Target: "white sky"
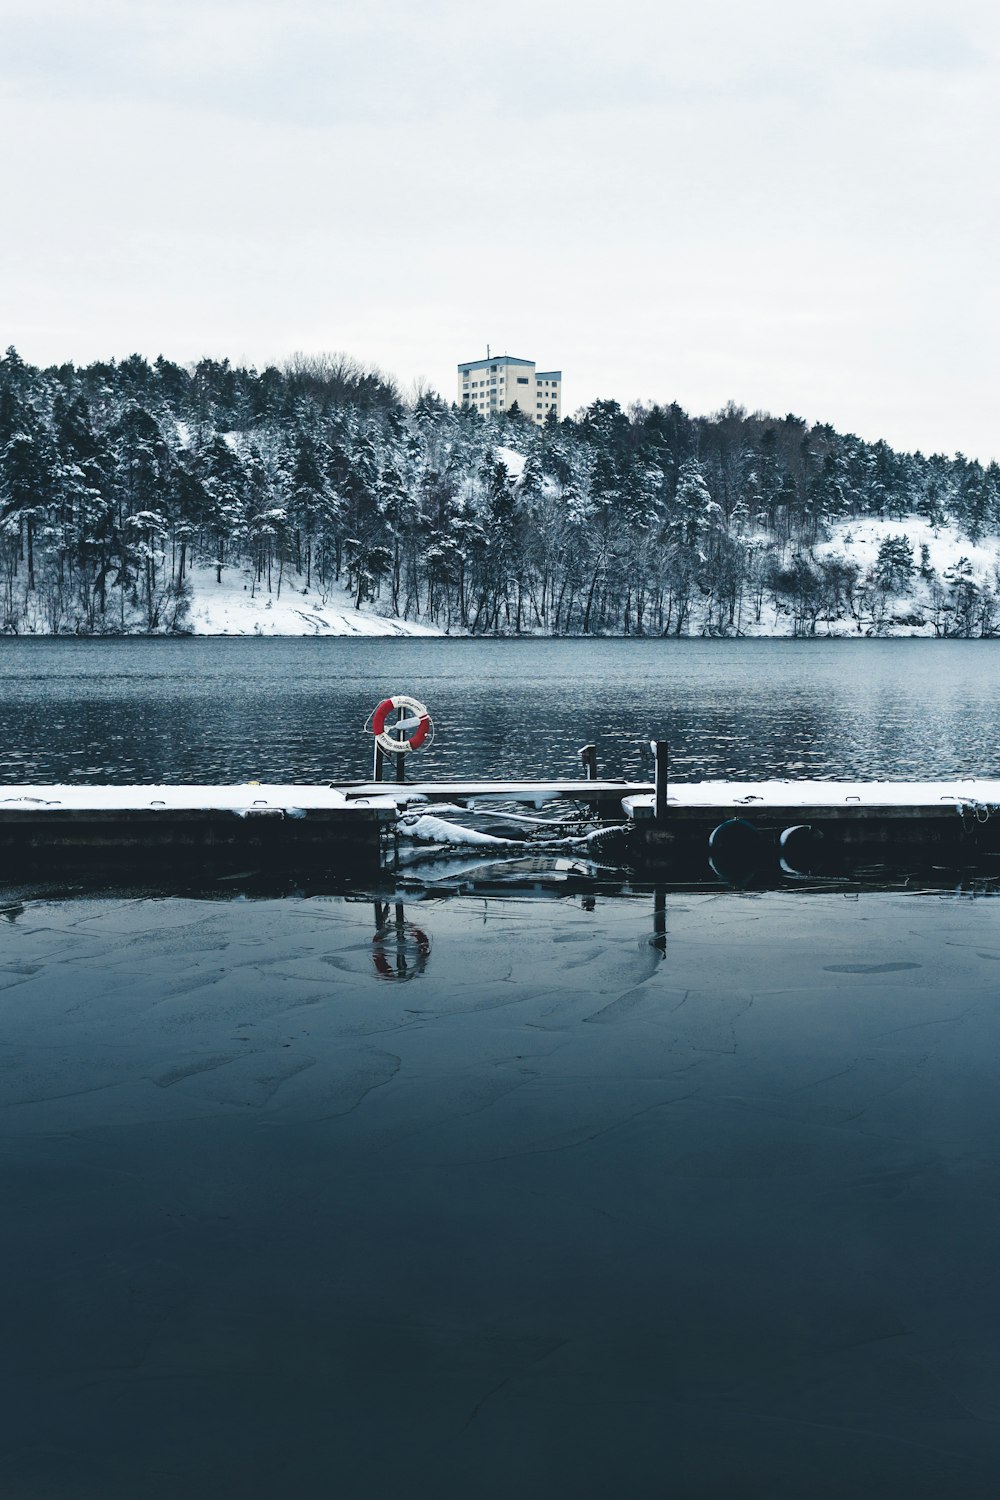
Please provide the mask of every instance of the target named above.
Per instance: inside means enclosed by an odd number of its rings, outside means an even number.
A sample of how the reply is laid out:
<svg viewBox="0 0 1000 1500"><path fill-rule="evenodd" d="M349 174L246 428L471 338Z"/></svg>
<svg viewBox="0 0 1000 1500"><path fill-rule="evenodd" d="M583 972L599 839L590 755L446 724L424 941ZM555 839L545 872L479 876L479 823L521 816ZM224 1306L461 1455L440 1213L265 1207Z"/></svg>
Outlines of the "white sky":
<svg viewBox="0 0 1000 1500"><path fill-rule="evenodd" d="M393 373L405 389L420 378L453 398L456 362L504 350L564 370L567 412L593 399L676 401L695 414L727 403L796 414L899 446L1000 458L997 138L1000 124L1000 9L977 0L658 0L483 0L86 0L0 0L0 204L0 339L35 364L160 352L183 363L205 354L263 365L301 351L344 351Z"/></svg>

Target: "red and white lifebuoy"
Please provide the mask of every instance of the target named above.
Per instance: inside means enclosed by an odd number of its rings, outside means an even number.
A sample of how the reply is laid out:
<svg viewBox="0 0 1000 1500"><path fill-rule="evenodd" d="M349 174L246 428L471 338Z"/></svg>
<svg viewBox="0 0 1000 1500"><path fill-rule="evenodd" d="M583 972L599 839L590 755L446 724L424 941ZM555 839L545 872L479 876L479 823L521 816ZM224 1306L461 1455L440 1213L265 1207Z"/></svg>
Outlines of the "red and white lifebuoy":
<svg viewBox="0 0 1000 1500"><path fill-rule="evenodd" d="M380 702L370 719L370 727L378 745L387 753L397 754L419 749L426 741L432 729L432 724L427 708L417 700L407 695L395 695ZM386 731L386 722L390 713L395 710L408 710L410 716L398 719L391 726L393 733ZM408 739L406 735L409 730L414 730Z"/></svg>

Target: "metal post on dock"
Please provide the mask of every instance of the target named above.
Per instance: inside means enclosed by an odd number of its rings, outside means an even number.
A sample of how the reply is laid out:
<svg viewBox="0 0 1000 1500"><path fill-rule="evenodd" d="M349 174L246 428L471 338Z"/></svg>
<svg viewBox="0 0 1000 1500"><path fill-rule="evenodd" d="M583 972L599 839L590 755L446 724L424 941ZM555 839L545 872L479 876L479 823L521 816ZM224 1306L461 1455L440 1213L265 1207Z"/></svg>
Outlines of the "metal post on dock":
<svg viewBox="0 0 1000 1500"><path fill-rule="evenodd" d="M596 745L589 744L579 748L578 755L584 767L587 780L593 781L597 780L597 754Z"/></svg>
<svg viewBox="0 0 1000 1500"><path fill-rule="evenodd" d="M655 740L650 743L655 759L655 774L654 778L655 798L654 816L657 823L666 820L667 810L669 755L668 742Z"/></svg>
<svg viewBox="0 0 1000 1500"><path fill-rule="evenodd" d="M402 783L405 779L405 751L395 753L395 779L397 783ZM396 722L400 725L406 717L407 713L407 708L401 707L397 710ZM402 739L402 731L398 731Z"/></svg>
<svg viewBox="0 0 1000 1500"><path fill-rule="evenodd" d="M373 773L373 780L378 783L383 780L385 772L385 761L389 752L385 751L376 739L374 750ZM395 781L402 784L405 780L405 766L406 750L392 754L395 765ZM406 711L403 707L397 711L397 723L405 717Z"/></svg>

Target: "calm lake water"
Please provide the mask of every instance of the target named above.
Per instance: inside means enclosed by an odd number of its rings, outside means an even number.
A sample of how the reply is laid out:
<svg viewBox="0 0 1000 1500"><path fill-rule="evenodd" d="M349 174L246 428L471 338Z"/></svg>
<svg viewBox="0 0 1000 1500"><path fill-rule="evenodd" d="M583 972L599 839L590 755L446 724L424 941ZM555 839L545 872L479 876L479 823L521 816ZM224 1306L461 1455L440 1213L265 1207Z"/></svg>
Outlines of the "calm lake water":
<svg viewBox="0 0 1000 1500"><path fill-rule="evenodd" d="M12 870L0 892L0 1480L2 1500L263 1500L433 1496L437 1500L651 1500L994 1499L1000 1462L1000 1088L1000 905L991 882L894 890L829 885L750 892L716 889L525 897L408 893L404 904L318 892L263 899L224 881L206 895L22 886ZM994 643L236 641L2 642L4 780L307 779L368 774L364 719L383 694L407 690L431 705L438 737L419 763L428 774L571 774L578 745L594 739L608 773L639 773L643 740L667 736L684 774L999 775Z"/></svg>
<svg viewBox="0 0 1000 1500"><path fill-rule="evenodd" d="M435 743L414 761L422 775L531 776L577 774L579 745L595 741L604 774L640 776L649 738L669 739L675 773L681 777L793 774L873 778L1000 774L1000 641L543 641L142 639L0 642L0 779L44 781L326 780L370 775L371 742L362 727L378 700L405 691L427 703L437 726Z"/></svg>

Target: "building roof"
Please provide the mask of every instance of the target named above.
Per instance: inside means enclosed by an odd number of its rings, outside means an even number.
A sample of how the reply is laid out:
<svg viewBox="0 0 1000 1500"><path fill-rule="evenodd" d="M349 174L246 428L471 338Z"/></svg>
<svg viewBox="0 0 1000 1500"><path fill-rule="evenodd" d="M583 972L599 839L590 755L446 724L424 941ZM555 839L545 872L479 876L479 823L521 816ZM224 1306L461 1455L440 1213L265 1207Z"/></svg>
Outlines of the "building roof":
<svg viewBox="0 0 1000 1500"><path fill-rule="evenodd" d="M496 356L469 362L459 363L458 368L459 372L487 368L495 365L504 364L534 367L535 361L506 355Z"/></svg>
<svg viewBox="0 0 1000 1500"><path fill-rule="evenodd" d="M562 372L558 370L554 371L540 371L536 372L536 379L562 379Z"/></svg>

